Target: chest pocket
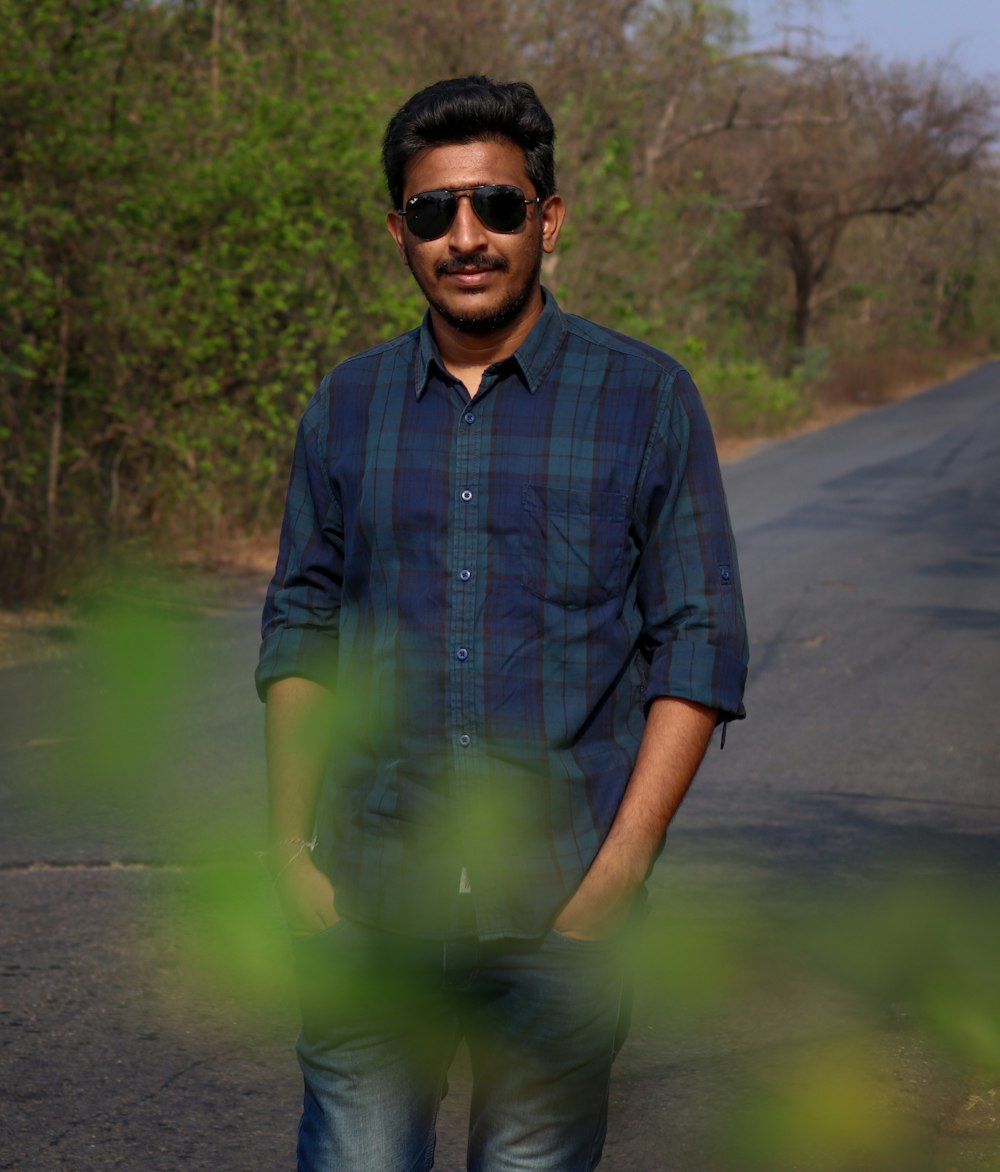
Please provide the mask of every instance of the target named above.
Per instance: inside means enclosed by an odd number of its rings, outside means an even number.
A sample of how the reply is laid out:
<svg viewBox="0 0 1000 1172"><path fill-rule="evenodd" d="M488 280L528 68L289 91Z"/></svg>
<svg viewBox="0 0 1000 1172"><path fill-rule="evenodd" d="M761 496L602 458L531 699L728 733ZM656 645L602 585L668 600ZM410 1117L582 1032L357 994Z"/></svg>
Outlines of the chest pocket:
<svg viewBox="0 0 1000 1172"><path fill-rule="evenodd" d="M558 489L526 485L522 491L523 527L521 538L522 584L532 595L568 608L581 608L598 604L620 595L623 591L626 563L628 498L625 494Z"/></svg>

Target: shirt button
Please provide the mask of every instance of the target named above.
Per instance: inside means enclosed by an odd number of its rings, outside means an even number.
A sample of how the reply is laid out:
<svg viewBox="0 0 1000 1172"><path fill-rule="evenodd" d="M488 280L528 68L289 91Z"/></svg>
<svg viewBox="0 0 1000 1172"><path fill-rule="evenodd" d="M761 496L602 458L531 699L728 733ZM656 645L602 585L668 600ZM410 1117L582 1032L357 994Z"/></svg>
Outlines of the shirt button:
<svg viewBox="0 0 1000 1172"><path fill-rule="evenodd" d="M474 423L476 417L474 412L469 411L464 414L464 419L466 423L470 425Z"/></svg>
<svg viewBox="0 0 1000 1172"><path fill-rule="evenodd" d="M462 491L461 495L461 499L466 502L471 501L474 493L467 489Z"/></svg>
<svg viewBox="0 0 1000 1172"><path fill-rule="evenodd" d="M720 572L721 580L724 582L729 582L731 578L731 572L729 567L722 567Z"/></svg>
<svg viewBox="0 0 1000 1172"><path fill-rule="evenodd" d="M464 569L460 571L458 576L460 580L464 582L470 580L472 576L472 571L468 569Z"/></svg>
<svg viewBox="0 0 1000 1172"><path fill-rule="evenodd" d="M469 655L469 651L464 647L458 649L456 653L456 657L461 661L465 661Z"/></svg>
<svg viewBox="0 0 1000 1172"><path fill-rule="evenodd" d="M471 743L471 737L467 734L462 734L459 738L459 744L465 747L469 746Z"/></svg>

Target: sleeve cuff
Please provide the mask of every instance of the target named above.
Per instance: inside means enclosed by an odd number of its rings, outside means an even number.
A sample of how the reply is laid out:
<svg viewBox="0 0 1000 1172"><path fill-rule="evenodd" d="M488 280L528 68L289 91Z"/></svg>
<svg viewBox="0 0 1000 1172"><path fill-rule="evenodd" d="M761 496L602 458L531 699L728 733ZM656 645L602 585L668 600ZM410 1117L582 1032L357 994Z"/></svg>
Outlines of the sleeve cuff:
<svg viewBox="0 0 1000 1172"><path fill-rule="evenodd" d="M337 630L328 628L282 627L264 639L255 676L257 695L264 702L269 685L280 678L295 677L310 679L331 689L335 688L339 640Z"/></svg>
<svg viewBox="0 0 1000 1172"><path fill-rule="evenodd" d="M725 649L705 643L688 640L671 640L659 646L650 665L644 697L646 711L655 699L666 697L685 699L718 710L718 722L743 719L746 714L742 700L747 674L747 665L740 657Z"/></svg>

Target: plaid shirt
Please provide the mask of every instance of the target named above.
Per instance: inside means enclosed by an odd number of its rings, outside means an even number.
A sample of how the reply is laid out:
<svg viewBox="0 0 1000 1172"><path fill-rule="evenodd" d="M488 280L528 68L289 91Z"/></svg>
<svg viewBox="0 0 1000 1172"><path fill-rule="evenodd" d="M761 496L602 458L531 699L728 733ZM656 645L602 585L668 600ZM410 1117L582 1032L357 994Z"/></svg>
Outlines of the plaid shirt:
<svg viewBox="0 0 1000 1172"><path fill-rule="evenodd" d="M444 368L426 318L420 328L342 363L323 380L299 427L276 571L265 604L258 690L280 677L301 676L329 684L368 715L339 736L318 816L318 861L336 885L338 912L392 930L433 937L448 936L471 897L480 938L539 936L581 881L607 833L633 769L648 706L656 697L682 697L718 709L721 721L741 717L747 646L736 558L710 426L688 372L663 353L560 310L548 293L544 311L517 353L487 369L474 399ZM468 877L472 895L459 895L460 876Z"/></svg>

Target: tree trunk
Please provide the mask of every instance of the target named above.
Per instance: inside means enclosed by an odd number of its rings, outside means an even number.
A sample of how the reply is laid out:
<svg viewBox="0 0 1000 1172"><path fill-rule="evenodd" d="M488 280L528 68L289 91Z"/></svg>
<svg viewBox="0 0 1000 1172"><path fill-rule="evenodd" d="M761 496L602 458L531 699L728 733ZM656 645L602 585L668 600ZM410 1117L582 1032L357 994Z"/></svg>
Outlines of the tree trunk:
<svg viewBox="0 0 1000 1172"><path fill-rule="evenodd" d="M70 322L69 304L64 292L61 309L58 342L58 362L53 384L53 409L50 436L49 459L46 499L46 534L43 577L47 589L51 586L55 571L58 511L59 467L62 445L65 391L68 365Z"/></svg>
<svg viewBox="0 0 1000 1172"><path fill-rule="evenodd" d="M210 89L213 112L217 112L219 83L220 61L224 0L215 0L213 11L211 42L210 73Z"/></svg>
<svg viewBox="0 0 1000 1172"><path fill-rule="evenodd" d="M810 331L815 287L815 272L811 252L807 244L796 233L785 241L794 283L794 302L790 323L790 349L786 366L790 370L800 358L807 345Z"/></svg>
<svg viewBox="0 0 1000 1172"><path fill-rule="evenodd" d="M795 302L792 321L792 337L794 352L792 356L793 362L799 358L806 348L808 341L811 325L812 307L812 282L807 275L803 276L797 273L795 283Z"/></svg>

